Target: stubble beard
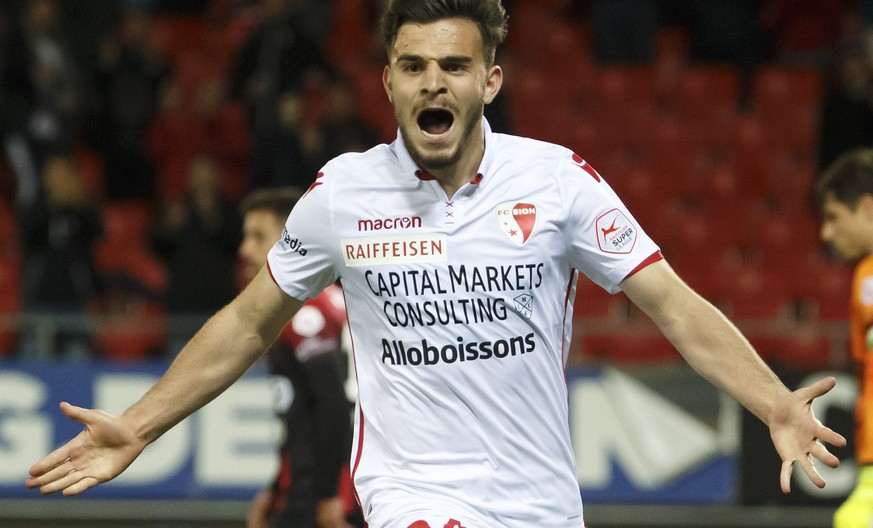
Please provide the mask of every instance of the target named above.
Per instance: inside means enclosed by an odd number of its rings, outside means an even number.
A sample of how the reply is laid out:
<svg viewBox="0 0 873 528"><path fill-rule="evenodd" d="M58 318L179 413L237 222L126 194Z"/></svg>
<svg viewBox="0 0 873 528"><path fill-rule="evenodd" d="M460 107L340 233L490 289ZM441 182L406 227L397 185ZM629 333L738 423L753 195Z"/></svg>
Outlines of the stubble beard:
<svg viewBox="0 0 873 528"><path fill-rule="evenodd" d="M460 162L476 130L476 126L484 111L484 102L477 111L471 112L463 126L461 137L449 152L441 151L429 154L424 152L410 141L406 141L406 147L411 157L421 169L432 173L451 168ZM413 123L410 133L419 133L417 124ZM403 133L405 139L412 135L404 130Z"/></svg>

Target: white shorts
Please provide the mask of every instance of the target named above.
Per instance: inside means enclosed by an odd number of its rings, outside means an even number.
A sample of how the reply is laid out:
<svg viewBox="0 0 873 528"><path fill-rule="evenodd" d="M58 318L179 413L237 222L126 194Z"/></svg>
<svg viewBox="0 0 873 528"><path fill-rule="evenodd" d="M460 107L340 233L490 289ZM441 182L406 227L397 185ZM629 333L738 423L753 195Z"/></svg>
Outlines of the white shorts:
<svg viewBox="0 0 873 528"><path fill-rule="evenodd" d="M369 504L365 516L369 528L490 528L501 525L496 522L487 520L478 515L468 506L446 498L423 497L423 495L395 490L381 490Z"/></svg>

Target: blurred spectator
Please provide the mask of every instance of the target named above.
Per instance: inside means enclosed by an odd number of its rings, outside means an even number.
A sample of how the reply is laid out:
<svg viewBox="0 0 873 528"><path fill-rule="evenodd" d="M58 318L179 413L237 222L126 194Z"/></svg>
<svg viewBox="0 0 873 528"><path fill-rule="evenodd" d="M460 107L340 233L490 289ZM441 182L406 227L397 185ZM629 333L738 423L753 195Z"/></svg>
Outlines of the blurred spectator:
<svg viewBox="0 0 873 528"><path fill-rule="evenodd" d="M832 71L832 84L822 103L819 127L819 153L818 166L820 170L830 165L841 153L860 147L873 147L873 62L866 49L863 37L845 38L837 47L834 55Z"/></svg>
<svg viewBox="0 0 873 528"><path fill-rule="evenodd" d="M242 196L245 184L244 177L249 158L250 141L239 105L230 104L225 100L219 81L208 79L193 87L193 92L188 95L176 79L164 85L161 96L160 111L155 114L148 135L148 157L155 164L158 199L172 201L181 199L186 191L187 174L193 159L204 154L216 160L221 166L226 177L222 183L226 196L237 198Z"/></svg>
<svg viewBox="0 0 873 528"><path fill-rule="evenodd" d="M18 201L25 206L37 198L40 169L43 161L53 152L70 148L80 130L81 122L86 112L85 79L72 59L70 52L60 35L57 4L54 0L27 0L17 19L18 25L11 30L5 42L0 43L0 49L4 50L3 70L0 74L4 99L0 112L0 128L3 132L4 147L18 182Z"/></svg>
<svg viewBox="0 0 873 528"><path fill-rule="evenodd" d="M658 27L658 7L655 0L592 0L592 23L595 57L599 63L629 62L634 63L649 63L653 61Z"/></svg>
<svg viewBox="0 0 873 528"><path fill-rule="evenodd" d="M331 81L326 90L326 98L324 102L325 113L318 122L318 143L313 150L317 151L318 167L338 155L347 152L362 152L380 143L379 133L365 121L357 111L358 105L353 91L350 85L342 80L336 79ZM314 171L304 175L311 180L315 175Z"/></svg>
<svg viewBox="0 0 873 528"><path fill-rule="evenodd" d="M763 0L761 12L761 25L768 33L772 48L772 58L780 64L824 70L834 46L847 31L846 24L853 25L859 22L852 20L859 15L856 11L858 4L857 0Z"/></svg>
<svg viewBox="0 0 873 528"><path fill-rule="evenodd" d="M689 0L693 15L690 40L690 53L692 59L700 61L711 61L726 62L749 67L761 61L764 54L763 35L760 29L759 22L762 5L762 0L734 0L730 2L719 0Z"/></svg>
<svg viewBox="0 0 873 528"><path fill-rule="evenodd" d="M200 156L193 159L189 168L187 193L184 199L167 203L162 206L150 232L150 240L153 251L166 263L169 276L169 286L164 298L167 312L180 325L170 329L171 353L175 353L193 334L206 318L232 300L236 292L235 256L241 229L239 216L234 205L222 196L220 189L221 181L221 168L213 158Z"/></svg>
<svg viewBox="0 0 873 528"><path fill-rule="evenodd" d="M35 316L66 316L67 321L61 321L54 343L45 341L44 323L53 324L58 321L37 320L35 325L24 325L21 352L24 357L44 357L50 346L59 358L86 358L91 352L90 341L81 322L70 318L84 315L89 302L95 298L98 289L93 259L94 244L102 237L103 229L99 209L89 200L84 185L69 156L55 156L47 159L42 172L42 186L44 190L36 201L22 210L19 224L23 261L22 298L24 311Z"/></svg>
<svg viewBox="0 0 873 528"><path fill-rule="evenodd" d="M169 67L166 57L152 47L149 40L150 14L141 8L131 7L124 14L114 31L103 43L96 72L98 90L102 104L94 133L94 140L105 161L105 190L107 199L138 198L148 199L153 197L155 185L154 167L146 156L146 134L158 106L162 86L168 81Z"/></svg>
<svg viewBox="0 0 873 528"><path fill-rule="evenodd" d="M321 48L309 38L307 32L302 30L291 0L260 0L262 20L241 47L233 65L228 80L228 92L230 97L244 102L252 138L252 162L249 187L279 185L294 183L286 180L289 174L309 174L304 157L299 130L295 128L302 114L302 97L313 78L327 71Z"/></svg>
<svg viewBox="0 0 873 528"><path fill-rule="evenodd" d="M332 17L335 2L330 0L289 0L290 4L289 8L293 16L299 21L298 27L306 33L306 37L314 43L319 49L324 50L332 27Z"/></svg>

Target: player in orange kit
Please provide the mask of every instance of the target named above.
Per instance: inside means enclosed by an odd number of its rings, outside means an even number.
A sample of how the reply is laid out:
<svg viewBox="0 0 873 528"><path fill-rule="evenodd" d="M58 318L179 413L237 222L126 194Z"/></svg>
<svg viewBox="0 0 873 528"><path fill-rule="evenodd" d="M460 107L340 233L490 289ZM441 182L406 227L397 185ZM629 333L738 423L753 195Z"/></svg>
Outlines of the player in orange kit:
<svg viewBox="0 0 873 528"><path fill-rule="evenodd" d="M851 355L861 379L861 394L856 406L856 458L860 468L859 478L854 491L835 513L834 528L867 528L873 525L873 356L870 351L873 347L873 149L861 149L844 153L823 173L816 190L822 218L821 239L830 245L843 260L856 263L851 294Z"/></svg>

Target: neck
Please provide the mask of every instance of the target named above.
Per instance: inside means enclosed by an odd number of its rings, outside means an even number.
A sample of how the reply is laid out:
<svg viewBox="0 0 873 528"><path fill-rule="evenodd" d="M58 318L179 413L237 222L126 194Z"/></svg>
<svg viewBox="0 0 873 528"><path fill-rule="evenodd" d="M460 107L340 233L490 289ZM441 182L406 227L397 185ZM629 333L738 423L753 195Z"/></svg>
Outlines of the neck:
<svg viewBox="0 0 873 528"><path fill-rule="evenodd" d="M458 160L446 166L437 168L425 168L425 170L435 178L443 189L449 199L460 189L476 177L484 155L485 147L483 131L480 124L479 130L470 136L471 140Z"/></svg>

